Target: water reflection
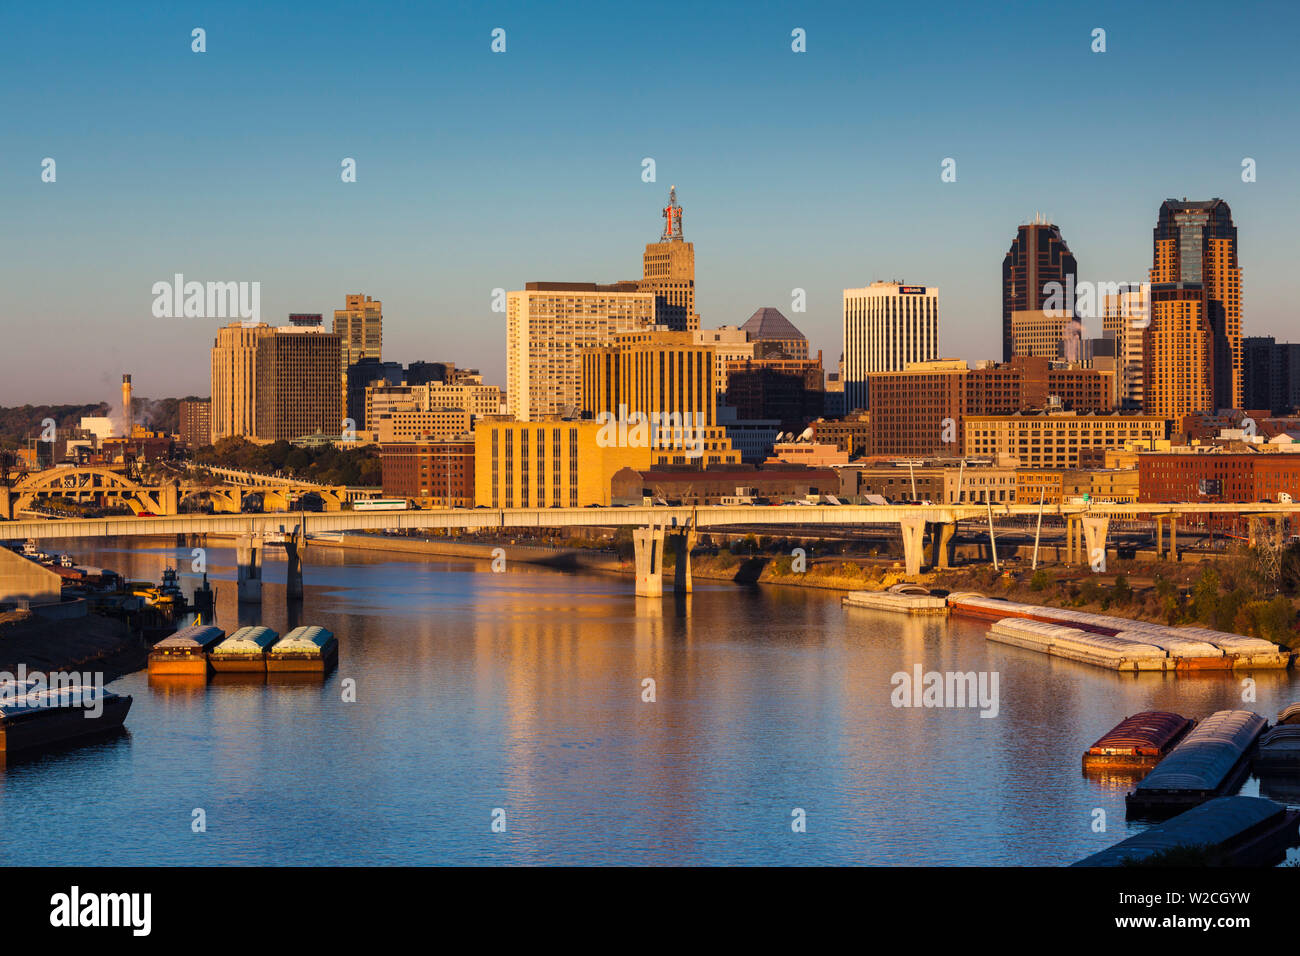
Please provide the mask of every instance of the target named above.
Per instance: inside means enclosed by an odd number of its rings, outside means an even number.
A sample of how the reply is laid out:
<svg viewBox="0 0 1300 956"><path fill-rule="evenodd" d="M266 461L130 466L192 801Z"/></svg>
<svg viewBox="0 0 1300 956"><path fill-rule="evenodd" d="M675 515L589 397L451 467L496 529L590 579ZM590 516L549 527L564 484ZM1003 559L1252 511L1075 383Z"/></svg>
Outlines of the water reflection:
<svg viewBox="0 0 1300 956"><path fill-rule="evenodd" d="M631 579L526 568L494 574L486 564L307 549L304 601L286 606L283 561L268 550L261 606L237 603L232 549L207 550L219 627L265 624L283 634L300 623L325 625L341 639L339 669L331 675L223 675L195 684L130 675L112 689L133 694L130 748L98 747L0 772L0 853L13 862L178 863L761 863L1062 864L1094 852L1141 828L1124 822L1125 781L1080 773L1081 752L1124 716L1154 708L1198 717L1240 703L1240 674L1122 675L985 641L982 626L840 607L837 592L697 582L692 595L634 598ZM983 719L976 708L896 708L890 702L893 673L926 670L999 673L999 716ZM169 550L74 549L79 559L153 579L175 558ZM1299 695L1292 674L1260 672L1254 709L1270 716ZM207 810L210 831L199 842L188 827L195 806ZM807 811L807 833L791 832L791 811ZM46 833L39 860L21 834ZM507 832L491 833L492 809L505 810ZM1095 808L1107 812L1108 833L1092 831ZM355 681L356 703L344 701L343 680ZM1250 782L1261 791L1287 784Z"/></svg>

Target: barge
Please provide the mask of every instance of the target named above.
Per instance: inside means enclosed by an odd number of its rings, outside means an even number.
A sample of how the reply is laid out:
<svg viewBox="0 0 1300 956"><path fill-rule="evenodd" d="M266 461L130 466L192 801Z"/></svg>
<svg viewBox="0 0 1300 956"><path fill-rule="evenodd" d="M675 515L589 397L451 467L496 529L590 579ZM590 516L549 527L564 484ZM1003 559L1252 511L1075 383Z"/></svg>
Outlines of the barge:
<svg viewBox="0 0 1300 956"><path fill-rule="evenodd" d="M944 598L912 593L901 593L886 591L855 591L847 594L842 598L842 605L847 606L889 611L915 615L929 615L948 616L948 604Z"/></svg>
<svg viewBox="0 0 1300 956"><path fill-rule="evenodd" d="M1300 725L1300 703L1293 703L1280 712L1277 721L1277 726L1295 724Z"/></svg>
<svg viewBox="0 0 1300 956"><path fill-rule="evenodd" d="M1196 721L1174 713L1155 711L1146 711L1127 717L1099 739L1082 755L1083 770L1147 770L1157 765L1194 726Z"/></svg>
<svg viewBox="0 0 1300 956"><path fill-rule="evenodd" d="M1077 628L1019 618L1007 618L995 622L986 634L987 640L1037 651L1052 656L1125 672L1150 671L1163 671L1171 668L1172 663L1164 650L1153 645L1085 631Z"/></svg>
<svg viewBox="0 0 1300 956"><path fill-rule="evenodd" d="M9 755L26 753L102 736L121 730L133 700L130 695L119 695L97 687L77 685L69 687L36 690L31 682L11 682L0 702L0 754Z"/></svg>
<svg viewBox="0 0 1300 956"><path fill-rule="evenodd" d="M237 630L210 651L209 660L213 670L219 672L265 673L267 669L267 654L279 638L278 632L263 626L246 626Z"/></svg>
<svg viewBox="0 0 1300 956"><path fill-rule="evenodd" d="M1217 712L1199 723L1126 797L1128 816L1155 818L1166 817L1236 790L1249 771L1249 755L1267 725L1264 717L1250 711L1226 710Z"/></svg>
<svg viewBox="0 0 1300 956"><path fill-rule="evenodd" d="M1160 668L1137 668L1178 671L1229 670L1236 668L1285 669L1290 665L1290 654L1271 642L1261 639L1196 627L1176 627L1071 609L1033 605L990 597L974 592L953 592L947 599L952 614L996 623L1013 618L1076 629L1090 634L1118 638L1138 645L1153 645L1164 650L1167 664Z"/></svg>
<svg viewBox="0 0 1300 956"><path fill-rule="evenodd" d="M1280 862L1287 848L1297 843L1296 830L1300 812L1263 798L1244 796L1226 796L1212 799L1073 864L1082 867L1165 865L1266 866Z"/></svg>
<svg viewBox="0 0 1300 956"><path fill-rule="evenodd" d="M148 656L148 674L153 675L207 675L209 666L208 656L211 650L225 638L225 632L220 628L210 625L193 625L182 629L158 642Z"/></svg>
<svg viewBox="0 0 1300 956"><path fill-rule="evenodd" d="M1292 773L1300 773L1300 724L1280 724L1262 735L1259 741L1255 765L1257 771L1263 774Z"/></svg>
<svg viewBox="0 0 1300 956"><path fill-rule="evenodd" d="M338 642L332 632L321 626L302 626L292 630L270 648L266 661L267 671L273 673L325 673L338 662Z"/></svg>

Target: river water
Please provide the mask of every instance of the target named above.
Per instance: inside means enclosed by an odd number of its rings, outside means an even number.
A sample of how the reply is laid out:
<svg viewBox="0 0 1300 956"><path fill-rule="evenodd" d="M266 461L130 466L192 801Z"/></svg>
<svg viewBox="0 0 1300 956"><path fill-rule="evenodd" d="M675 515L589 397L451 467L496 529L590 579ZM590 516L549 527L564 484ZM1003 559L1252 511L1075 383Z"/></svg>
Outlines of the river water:
<svg viewBox="0 0 1300 956"><path fill-rule="evenodd" d="M841 607L837 591L699 581L690 599L635 599L630 578L516 566L498 574L484 563L311 549L305 564L305 598L293 622L286 618L283 560L270 551L262 606L236 606L232 549L210 548L209 577L217 584L219 626L323 624L342 642L338 671L307 683L150 681L143 671L115 681L111 689L134 696L126 735L0 768L0 860L7 864L173 865L470 864L1067 864L1138 831L1125 823L1123 797L1132 782L1084 777L1080 753L1121 718L1146 708L1199 716L1242 704L1240 676L1127 676L988 642L979 623L904 617ZM891 705L892 676L922 670L997 672L997 716L981 717L978 707L902 708ZM178 560L174 548L72 547L78 561L153 580ZM1260 672L1252 708L1270 718L1300 695L1292 673ZM1241 792L1259 794L1262 784L1252 778ZM1265 780L1264 795L1288 797Z"/></svg>

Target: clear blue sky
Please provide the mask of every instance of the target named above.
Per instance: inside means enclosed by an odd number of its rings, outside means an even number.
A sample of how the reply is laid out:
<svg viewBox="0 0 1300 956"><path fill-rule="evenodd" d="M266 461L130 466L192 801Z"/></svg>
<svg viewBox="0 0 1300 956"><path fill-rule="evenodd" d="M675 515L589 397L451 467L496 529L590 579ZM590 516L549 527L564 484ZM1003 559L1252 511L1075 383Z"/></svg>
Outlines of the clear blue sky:
<svg viewBox="0 0 1300 956"><path fill-rule="evenodd" d="M452 360L504 385L504 316L490 311L492 289L542 279L605 281L639 277L643 244L658 237L668 185L676 183L697 258L698 309L706 326L741 322L760 306L780 307L834 363L840 353L840 290L884 277L940 286L941 352L974 360L1000 351L1000 263L1018 224L1040 211L1060 225L1086 280L1142 280L1150 263L1151 229L1164 197L1226 198L1239 228L1246 332L1300 339L1294 293L1300 135L1295 4L945 4L595 3L10 4L0 14L1 327L0 403L110 400L128 370L142 396L208 394L208 351L218 320L153 318L151 285L181 271L188 279L261 281L263 318L278 324L289 311L331 312L353 291L384 300L386 359ZM358 183L340 182L342 158L357 159ZM789 311L793 287L807 289L808 312ZM207 29L207 53L190 52L192 28ZM492 28L507 29L507 53L490 52ZM1258 182L1241 182L1242 157L1258 161ZM42 158L57 160L57 183L40 182ZM657 183L641 182L641 159L656 158ZM807 30L807 53L790 52L793 28ZM957 182L939 181L944 157L957 160ZM1093 27L1106 29L1106 53L1090 52Z"/></svg>

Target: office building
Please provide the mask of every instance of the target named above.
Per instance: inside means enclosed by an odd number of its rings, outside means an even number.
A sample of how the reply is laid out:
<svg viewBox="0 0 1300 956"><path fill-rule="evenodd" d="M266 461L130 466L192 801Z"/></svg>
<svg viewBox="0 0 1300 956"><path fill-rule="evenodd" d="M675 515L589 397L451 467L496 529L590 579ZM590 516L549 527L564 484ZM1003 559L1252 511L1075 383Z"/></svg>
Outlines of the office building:
<svg viewBox="0 0 1300 956"><path fill-rule="evenodd" d="M1130 410L1143 409L1144 399L1143 383L1144 373L1143 342L1150 319L1149 290L1144 286L1137 286L1103 296L1103 334L1114 339L1119 407Z"/></svg>
<svg viewBox="0 0 1300 956"><path fill-rule="evenodd" d="M649 329L655 324L655 295L627 290L628 282L603 287L592 283L566 283L536 282L507 295L507 398L509 414L522 422L560 415L572 415L583 407L582 382L582 351L609 345L615 333Z"/></svg>
<svg viewBox="0 0 1300 956"><path fill-rule="evenodd" d="M1272 414L1283 415L1292 413L1300 404L1300 344L1279 343L1272 337L1245 337L1243 343L1244 407L1251 409L1268 409Z"/></svg>
<svg viewBox="0 0 1300 956"><path fill-rule="evenodd" d="M1063 291L1067 285L1072 291L1077 280L1077 263L1065 242L1058 227L1037 216L1033 222L1021 225L1002 263L1002 312L1003 362L1009 361L1016 353L1012 319L1013 312L1042 310L1053 293L1048 284L1057 283ZM1073 303L1069 304L1067 319L1074 314Z"/></svg>
<svg viewBox="0 0 1300 956"><path fill-rule="evenodd" d="M864 288L843 290L844 404L847 409L866 409L870 407L867 385L869 375L879 372L900 371L910 364L934 360L938 353L938 291L936 287L911 286L896 282L877 281Z"/></svg>
<svg viewBox="0 0 1300 956"><path fill-rule="evenodd" d="M382 486L384 497L409 499L419 508L473 508L475 503L475 441L467 434L446 439L388 443L381 445Z"/></svg>
<svg viewBox="0 0 1300 956"><path fill-rule="evenodd" d="M794 359L809 359L809 349L807 337L797 328L778 309L765 307L757 310L740 328L755 345L754 357L779 356Z"/></svg>
<svg viewBox="0 0 1300 956"><path fill-rule="evenodd" d="M257 348L255 437L263 441L293 440L310 435L339 436L343 430L342 394L339 388L338 360L340 345L339 336L317 327L286 326L276 328L258 339Z"/></svg>
<svg viewBox="0 0 1300 956"><path fill-rule="evenodd" d="M192 449L211 444L212 422L212 399L184 399L178 403L178 429L180 441Z"/></svg>
<svg viewBox="0 0 1300 956"><path fill-rule="evenodd" d="M691 331L699 328L700 320L695 310L695 261L693 244L683 239L683 210L677 200L674 186L670 188L669 204L661 212L665 222L660 241L646 245L643 258L643 277L636 286L636 291L652 294L654 300L654 322L674 331Z"/></svg>
<svg viewBox="0 0 1300 956"><path fill-rule="evenodd" d="M1144 335L1144 410L1176 421L1191 412L1243 407L1244 391L1242 360L1241 272L1237 260L1237 233L1227 203L1218 198L1207 201L1165 200L1153 233L1153 265L1150 272L1150 323Z"/></svg>
<svg viewBox="0 0 1300 956"><path fill-rule="evenodd" d="M211 442L228 437L254 438L257 432L257 391L259 343L265 337L274 335L274 328L266 323L251 325L235 322L218 330L211 352ZM334 378L336 392L338 388L337 356Z"/></svg>
<svg viewBox="0 0 1300 956"><path fill-rule="evenodd" d="M1133 414L1036 411L1002 415L966 415L963 422L964 454L969 457L985 458L1002 465L1036 468L1057 468L1072 469L1102 458L1102 449L1124 447L1132 442L1152 442L1166 438L1168 423L1162 418Z"/></svg>

